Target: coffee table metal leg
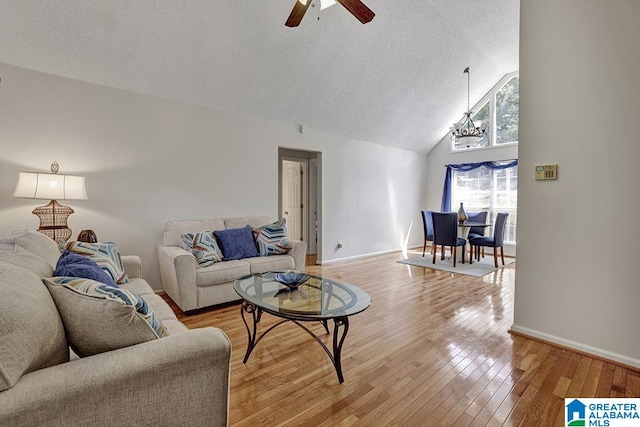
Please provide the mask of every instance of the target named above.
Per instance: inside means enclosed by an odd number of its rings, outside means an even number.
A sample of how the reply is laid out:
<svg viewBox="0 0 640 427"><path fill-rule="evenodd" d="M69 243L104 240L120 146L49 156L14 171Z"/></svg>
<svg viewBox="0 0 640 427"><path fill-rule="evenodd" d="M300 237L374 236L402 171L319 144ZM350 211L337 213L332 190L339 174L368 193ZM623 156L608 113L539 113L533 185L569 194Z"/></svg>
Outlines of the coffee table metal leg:
<svg viewBox="0 0 640 427"><path fill-rule="evenodd" d="M243 361L245 365L249 357L256 344L257 326L260 321L262 310L254 305L244 300L241 307L241 313L243 321L247 330L248 336L248 343L246 352ZM253 326L252 331L248 324L245 317L245 313L251 314L253 319Z"/></svg>
<svg viewBox="0 0 640 427"><path fill-rule="evenodd" d="M242 318L248 333L248 340L247 349L243 361L245 364L259 341L270 331L281 324L291 321L303 329L317 341L325 351L331 360L335 368L339 383L343 383L344 379L341 362L341 355L342 347L349 329L349 324L348 317L340 317L334 318L333 352L330 352L326 345L310 330L298 321L291 319L284 319L263 332L261 336L257 339L257 328L262 316L262 309L251 303L243 301L241 308L241 312ZM250 327L245 314L251 314L253 322L252 328ZM329 334L327 321L323 319L322 323Z"/></svg>
<svg viewBox="0 0 640 427"><path fill-rule="evenodd" d="M324 320L322 320L321 323L322 323L327 334L330 334L330 332L328 328L328 323L326 319Z"/></svg>
<svg viewBox="0 0 640 427"><path fill-rule="evenodd" d="M334 319L333 351L333 360L336 371L338 377L339 383L343 383L344 379L342 371L341 360L341 354L342 346L346 337L349 327L348 317L339 317ZM342 331L340 337L338 337L339 331L342 326Z"/></svg>

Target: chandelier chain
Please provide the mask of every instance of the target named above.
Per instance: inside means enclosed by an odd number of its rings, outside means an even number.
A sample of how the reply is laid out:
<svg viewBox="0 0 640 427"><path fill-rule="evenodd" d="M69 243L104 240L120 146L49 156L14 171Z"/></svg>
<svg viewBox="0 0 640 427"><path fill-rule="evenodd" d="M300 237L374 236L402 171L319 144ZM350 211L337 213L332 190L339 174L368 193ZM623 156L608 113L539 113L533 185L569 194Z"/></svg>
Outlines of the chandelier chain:
<svg viewBox="0 0 640 427"><path fill-rule="evenodd" d="M486 129L487 125L486 123L480 122L476 125L471 117L473 113L470 108L470 67L466 67L463 72L467 74L467 109L464 115L463 121L456 123L450 128L451 132L451 139L455 141L456 146L463 145L470 147L483 138L487 137Z"/></svg>

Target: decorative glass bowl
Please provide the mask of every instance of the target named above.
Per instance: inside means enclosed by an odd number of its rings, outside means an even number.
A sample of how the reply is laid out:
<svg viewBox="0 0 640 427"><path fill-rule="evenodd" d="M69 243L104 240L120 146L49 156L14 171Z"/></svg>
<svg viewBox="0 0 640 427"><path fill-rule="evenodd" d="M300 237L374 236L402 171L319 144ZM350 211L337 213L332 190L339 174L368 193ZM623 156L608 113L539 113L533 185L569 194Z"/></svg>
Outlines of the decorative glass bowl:
<svg viewBox="0 0 640 427"><path fill-rule="evenodd" d="M273 279L278 282L286 286L291 289L296 289L300 285L308 280L310 276L306 274L294 272L280 272L274 274Z"/></svg>

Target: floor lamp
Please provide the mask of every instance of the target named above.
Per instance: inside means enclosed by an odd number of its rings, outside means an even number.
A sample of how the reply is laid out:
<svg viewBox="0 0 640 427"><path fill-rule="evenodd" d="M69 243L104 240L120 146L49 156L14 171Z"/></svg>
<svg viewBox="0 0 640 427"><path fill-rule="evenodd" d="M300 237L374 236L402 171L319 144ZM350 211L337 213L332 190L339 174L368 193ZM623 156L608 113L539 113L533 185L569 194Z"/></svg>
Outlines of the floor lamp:
<svg viewBox="0 0 640 427"><path fill-rule="evenodd" d="M58 243L65 242L71 237L72 231L67 225L67 219L74 211L71 207L60 205L57 200L87 200L85 177L68 175L58 174L59 167L55 160L51 166L51 173L20 172L18 182L12 197L51 200L47 205L37 207L32 211L40 220L38 231L46 235Z"/></svg>

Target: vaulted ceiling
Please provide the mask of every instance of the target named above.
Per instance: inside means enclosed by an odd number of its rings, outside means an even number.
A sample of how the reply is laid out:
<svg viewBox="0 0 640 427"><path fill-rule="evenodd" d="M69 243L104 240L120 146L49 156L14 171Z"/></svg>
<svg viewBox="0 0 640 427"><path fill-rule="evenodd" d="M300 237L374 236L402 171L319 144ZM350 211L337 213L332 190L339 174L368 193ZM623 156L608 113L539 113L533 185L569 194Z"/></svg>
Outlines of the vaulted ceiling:
<svg viewBox="0 0 640 427"><path fill-rule="evenodd" d="M295 0L226 1L222 0L2 0L0 8L0 62L90 82L307 127L339 135L425 153L441 140L452 122L459 120L466 107L467 81L462 69L471 66L471 103L480 99L504 74L518 69L519 0L363 0L377 15L364 26L339 4L320 11L319 7L309 8L299 28L289 28L284 25Z"/></svg>

